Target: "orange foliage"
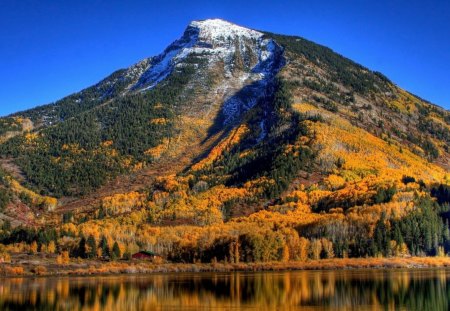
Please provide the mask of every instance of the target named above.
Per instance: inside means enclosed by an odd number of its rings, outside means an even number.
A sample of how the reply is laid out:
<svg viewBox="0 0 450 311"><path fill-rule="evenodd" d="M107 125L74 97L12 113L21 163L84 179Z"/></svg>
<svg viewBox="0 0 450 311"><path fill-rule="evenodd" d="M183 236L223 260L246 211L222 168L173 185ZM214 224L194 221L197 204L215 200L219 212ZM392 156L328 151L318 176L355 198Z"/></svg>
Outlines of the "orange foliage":
<svg viewBox="0 0 450 311"><path fill-rule="evenodd" d="M60 253L62 254L57 255L56 259L56 263L60 265L67 265L70 261L69 253L68 251L64 251Z"/></svg>
<svg viewBox="0 0 450 311"><path fill-rule="evenodd" d="M242 138L250 131L247 126L243 124L232 130L227 137L220 142L214 147L206 158L193 165L192 168L193 171L199 170L212 163L221 156L223 152L228 150L232 147L240 142Z"/></svg>
<svg viewBox="0 0 450 311"><path fill-rule="evenodd" d="M161 143L161 144L158 145L145 151L145 154L152 157L156 159L160 158L163 153L169 148L169 143L170 143L169 139L165 138L164 138Z"/></svg>
<svg viewBox="0 0 450 311"><path fill-rule="evenodd" d="M117 194L103 198L101 204L108 214L109 215L115 215L130 212L134 209L142 207L144 204L145 195L138 192L132 192L128 193L122 194Z"/></svg>
<svg viewBox="0 0 450 311"><path fill-rule="evenodd" d="M54 210L57 206L58 202L56 198L51 197L47 196L42 196L24 187L16 180L11 177L6 177L6 178L11 188L17 195L22 194L26 195L27 197L31 199L32 204L39 207L42 207L47 210L50 211Z"/></svg>
<svg viewBox="0 0 450 311"><path fill-rule="evenodd" d="M388 179L395 179L399 180L405 175L414 176L427 182L443 182L446 173L442 168L428 162L422 158L405 148L401 152L399 147L394 144L391 144L361 129L351 125L347 120L336 117L328 123L316 123L310 122L309 127L316 133L315 142L316 148L320 149L318 159L321 164L323 171L330 172L342 177L346 181L358 181L367 177L375 176L381 180Z"/></svg>
<svg viewBox="0 0 450 311"><path fill-rule="evenodd" d="M150 119L150 124L163 125L167 124L167 119L165 118L156 118L151 120Z"/></svg>

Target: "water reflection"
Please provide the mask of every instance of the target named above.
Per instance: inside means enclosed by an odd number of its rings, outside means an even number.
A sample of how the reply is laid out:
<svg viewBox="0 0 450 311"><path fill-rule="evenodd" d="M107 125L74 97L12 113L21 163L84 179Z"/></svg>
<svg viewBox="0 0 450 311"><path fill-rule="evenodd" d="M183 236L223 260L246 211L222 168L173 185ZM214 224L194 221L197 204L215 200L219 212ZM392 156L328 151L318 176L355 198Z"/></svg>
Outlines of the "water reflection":
<svg viewBox="0 0 450 311"><path fill-rule="evenodd" d="M179 274L136 276L82 277L70 278L0 279L0 310L203 310L207 309L224 310L252 309L263 310L379 310L449 310L450 286L450 270L416 270L412 271L394 270L375 270L359 271L309 271L289 272L193 274Z"/></svg>

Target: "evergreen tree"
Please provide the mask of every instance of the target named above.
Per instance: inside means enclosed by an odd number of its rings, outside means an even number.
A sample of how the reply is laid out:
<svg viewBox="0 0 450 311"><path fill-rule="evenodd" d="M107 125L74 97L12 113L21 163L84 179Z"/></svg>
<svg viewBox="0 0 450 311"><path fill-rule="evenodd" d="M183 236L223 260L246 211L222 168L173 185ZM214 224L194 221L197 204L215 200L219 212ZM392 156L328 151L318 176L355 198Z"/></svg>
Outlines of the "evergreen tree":
<svg viewBox="0 0 450 311"><path fill-rule="evenodd" d="M105 236L102 236L99 246L100 249L101 247L102 253L102 257L105 258L109 258L110 256L110 251L107 240Z"/></svg>
<svg viewBox="0 0 450 311"><path fill-rule="evenodd" d="M87 240L87 245L89 248L89 250L87 254L87 257L91 259L96 257L97 255L97 246L95 240L95 238L91 235L90 235Z"/></svg>
<svg viewBox="0 0 450 311"><path fill-rule="evenodd" d="M83 236L80 240L76 256L82 258L87 258L86 247L86 238Z"/></svg>
<svg viewBox="0 0 450 311"><path fill-rule="evenodd" d="M390 232L386 224L386 214L384 211L376 225L374 235L376 250L384 256L388 256L390 252Z"/></svg>
<svg viewBox="0 0 450 311"><path fill-rule="evenodd" d="M113 246L111 256L113 260L116 260L121 258L121 252L119 246L117 242L115 242Z"/></svg>

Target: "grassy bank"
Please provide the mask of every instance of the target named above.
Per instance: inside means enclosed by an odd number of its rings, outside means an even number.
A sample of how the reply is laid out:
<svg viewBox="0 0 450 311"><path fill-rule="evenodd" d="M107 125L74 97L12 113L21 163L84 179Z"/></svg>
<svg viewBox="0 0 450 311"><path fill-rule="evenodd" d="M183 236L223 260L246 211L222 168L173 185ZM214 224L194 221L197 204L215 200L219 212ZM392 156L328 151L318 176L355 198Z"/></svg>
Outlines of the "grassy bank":
<svg viewBox="0 0 450 311"><path fill-rule="evenodd" d="M393 268L437 268L450 267L450 257L420 257L398 258L355 258L343 259L337 258L333 259L311 260L303 262L294 261L290 262L246 263L231 264L227 263L208 263L186 264L163 263L159 264L143 261L122 261L110 262L95 260L72 260L66 264L56 264L52 257L22 255L12 259L12 263L0 263L0 276L10 277L15 276L24 276L79 275L120 274L155 273L194 272L221 272L244 271L278 271L301 270L322 270L345 269L370 269Z"/></svg>

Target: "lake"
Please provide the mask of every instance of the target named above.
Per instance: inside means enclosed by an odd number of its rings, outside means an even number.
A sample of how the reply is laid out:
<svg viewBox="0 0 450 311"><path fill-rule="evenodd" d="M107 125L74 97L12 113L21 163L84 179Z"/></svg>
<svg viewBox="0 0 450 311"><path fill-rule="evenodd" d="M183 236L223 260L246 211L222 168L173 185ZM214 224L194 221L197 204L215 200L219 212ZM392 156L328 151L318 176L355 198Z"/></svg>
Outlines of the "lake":
<svg viewBox="0 0 450 311"><path fill-rule="evenodd" d="M0 310L259 310L429 310L450 310L450 269L417 269L415 270L362 270L269 272L199 273L105 276L86 277L8 278L0 279Z"/></svg>

